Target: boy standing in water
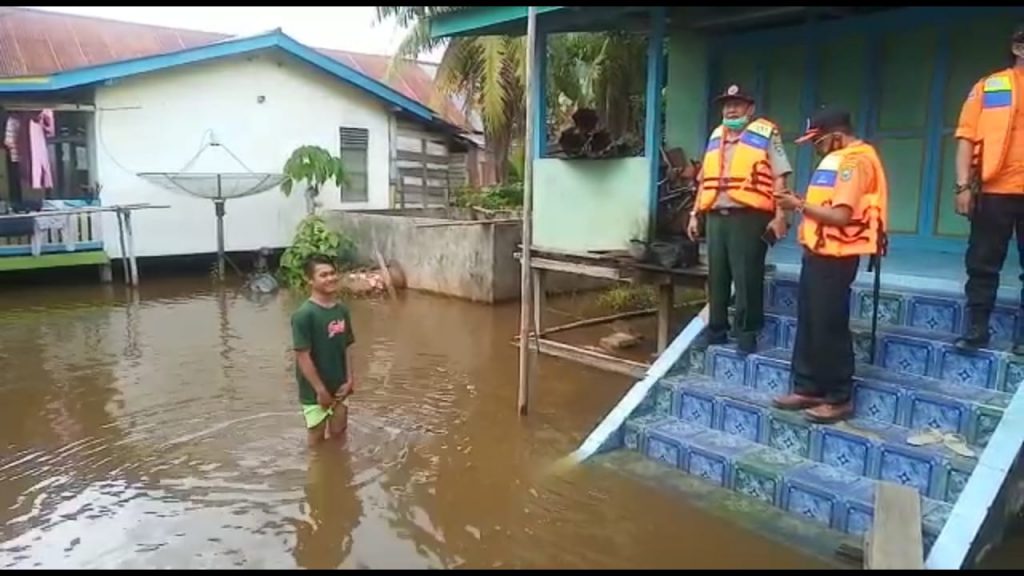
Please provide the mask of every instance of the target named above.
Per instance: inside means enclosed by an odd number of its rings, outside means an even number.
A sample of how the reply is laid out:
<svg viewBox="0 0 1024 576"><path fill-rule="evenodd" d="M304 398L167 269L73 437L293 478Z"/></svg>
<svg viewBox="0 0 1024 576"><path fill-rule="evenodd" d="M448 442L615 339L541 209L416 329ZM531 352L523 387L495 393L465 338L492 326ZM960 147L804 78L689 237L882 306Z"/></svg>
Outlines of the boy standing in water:
<svg viewBox="0 0 1024 576"><path fill-rule="evenodd" d="M304 272L311 288L311 296L292 314L291 321L299 395L307 430L307 442L314 447L327 437L341 437L347 428L347 397L352 394L354 385L348 348L355 342L348 309L337 301L338 273L335 263L326 256L313 256L305 263Z"/></svg>

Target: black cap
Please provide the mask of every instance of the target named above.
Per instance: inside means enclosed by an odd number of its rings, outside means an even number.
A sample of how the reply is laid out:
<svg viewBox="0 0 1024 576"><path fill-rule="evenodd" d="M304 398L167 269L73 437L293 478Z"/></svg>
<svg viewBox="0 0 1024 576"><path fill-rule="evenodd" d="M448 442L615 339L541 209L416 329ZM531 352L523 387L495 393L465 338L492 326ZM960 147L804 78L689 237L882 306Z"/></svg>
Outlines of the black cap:
<svg viewBox="0 0 1024 576"><path fill-rule="evenodd" d="M1016 28L1013 34L1012 39L1012 43L1024 43L1024 22Z"/></svg>
<svg viewBox="0 0 1024 576"><path fill-rule="evenodd" d="M805 133L794 142L801 144L825 134L841 129L847 129L852 128L851 114L843 109L834 107L823 108L814 114L815 115L808 119Z"/></svg>
<svg viewBox="0 0 1024 576"><path fill-rule="evenodd" d="M723 103L728 100L738 100L746 102L750 104L755 104L755 99L738 84L729 84L722 93L715 97L714 103L718 104Z"/></svg>

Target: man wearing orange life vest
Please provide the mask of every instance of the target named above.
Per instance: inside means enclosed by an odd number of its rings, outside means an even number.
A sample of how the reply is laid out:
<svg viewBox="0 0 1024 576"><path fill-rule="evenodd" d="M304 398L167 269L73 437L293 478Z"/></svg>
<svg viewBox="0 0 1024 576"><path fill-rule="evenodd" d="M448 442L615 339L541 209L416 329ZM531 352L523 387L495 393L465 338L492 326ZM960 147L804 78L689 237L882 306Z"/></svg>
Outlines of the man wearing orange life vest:
<svg viewBox="0 0 1024 576"><path fill-rule="evenodd" d="M779 240L786 234L785 214L775 206L774 193L785 188L785 179L792 171L776 125L764 118L753 119L754 100L737 85L731 85L715 101L722 104L723 122L711 135L704 156L697 199L687 230L689 237L696 242L699 232L698 214L706 214L709 276L708 282L709 324L700 346L725 343L728 330L728 309L732 285L735 284L735 315L733 328L739 351L747 353L755 351L757 336L764 324L763 301L767 234Z"/></svg>
<svg viewBox="0 0 1024 576"><path fill-rule="evenodd" d="M1011 46L1015 61L1014 67L986 76L974 86L963 105L955 135L958 141L956 161L956 211L970 219L970 234L965 259L968 279L965 286L967 316L965 334L955 343L961 348L975 348L987 345L990 339L989 324L1011 235L1016 233L1021 269L1021 278L1024 282L1024 25L1013 36ZM1013 353L1024 354L1024 343L1019 334L1014 334Z"/></svg>
<svg viewBox="0 0 1024 576"><path fill-rule="evenodd" d="M778 205L803 215L798 235L804 251L799 283L797 325L792 361L793 393L776 399L774 404L781 409L804 410L805 419L818 422L836 422L852 414L851 392L854 369L853 343L849 327L850 289L863 255L882 256L886 248L887 182L883 167L875 148L853 136L850 115L845 111L835 109L819 111L808 123L808 131L797 143L813 141L817 153L822 158L812 177L804 200L787 191L777 196Z"/></svg>

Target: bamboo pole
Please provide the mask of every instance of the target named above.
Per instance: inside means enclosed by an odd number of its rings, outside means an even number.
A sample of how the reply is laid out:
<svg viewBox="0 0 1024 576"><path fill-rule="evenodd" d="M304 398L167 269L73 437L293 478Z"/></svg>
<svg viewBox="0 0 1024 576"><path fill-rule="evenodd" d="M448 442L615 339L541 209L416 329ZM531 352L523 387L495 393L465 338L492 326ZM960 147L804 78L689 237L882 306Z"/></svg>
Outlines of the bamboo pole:
<svg viewBox="0 0 1024 576"><path fill-rule="evenodd" d="M523 141L525 162L523 189L521 280L521 299L520 342L528 342L532 318L531 304L532 300L531 271L533 171L534 154L533 141L535 130L541 127L534 126L536 118L534 110L537 104L535 97L536 83L545 80L536 77L536 6L529 6L527 24L525 133ZM519 348L519 375L518 410L520 415L527 415L530 389L529 366L530 347L522 344Z"/></svg>

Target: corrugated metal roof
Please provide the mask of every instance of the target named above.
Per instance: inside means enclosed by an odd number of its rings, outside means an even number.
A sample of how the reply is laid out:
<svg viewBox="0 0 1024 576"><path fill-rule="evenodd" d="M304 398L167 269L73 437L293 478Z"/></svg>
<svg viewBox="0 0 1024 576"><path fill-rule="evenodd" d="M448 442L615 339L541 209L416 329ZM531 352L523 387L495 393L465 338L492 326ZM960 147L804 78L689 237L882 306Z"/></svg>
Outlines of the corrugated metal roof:
<svg viewBox="0 0 1024 576"><path fill-rule="evenodd" d="M189 49L225 40L230 35L190 30L178 29L22 8L0 7L0 77L41 76L92 66ZM471 129L461 111L450 98L439 96L428 73L416 64L400 66L392 78L386 77L390 58L386 56L355 53L337 50L317 49L323 54L369 77L385 83L402 94L434 110L453 125Z"/></svg>

